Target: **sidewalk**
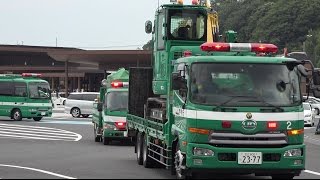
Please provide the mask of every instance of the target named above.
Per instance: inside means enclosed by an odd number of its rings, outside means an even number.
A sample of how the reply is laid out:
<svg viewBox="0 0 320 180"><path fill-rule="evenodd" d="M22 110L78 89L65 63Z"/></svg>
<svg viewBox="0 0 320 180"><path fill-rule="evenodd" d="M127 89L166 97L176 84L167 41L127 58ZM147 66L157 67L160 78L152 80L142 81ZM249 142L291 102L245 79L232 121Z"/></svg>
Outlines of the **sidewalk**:
<svg viewBox="0 0 320 180"><path fill-rule="evenodd" d="M61 107L54 107L53 109L53 113L64 113L64 106L59 106Z"/></svg>

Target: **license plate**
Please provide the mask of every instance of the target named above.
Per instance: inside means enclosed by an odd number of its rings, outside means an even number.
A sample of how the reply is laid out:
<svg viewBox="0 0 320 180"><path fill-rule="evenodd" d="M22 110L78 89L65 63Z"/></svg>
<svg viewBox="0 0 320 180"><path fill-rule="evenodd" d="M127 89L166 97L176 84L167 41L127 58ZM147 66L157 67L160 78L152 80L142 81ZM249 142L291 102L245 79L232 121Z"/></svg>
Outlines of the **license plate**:
<svg viewBox="0 0 320 180"><path fill-rule="evenodd" d="M41 112L41 115L46 115L46 112Z"/></svg>
<svg viewBox="0 0 320 180"><path fill-rule="evenodd" d="M124 131L124 137L127 137L128 135L127 131Z"/></svg>
<svg viewBox="0 0 320 180"><path fill-rule="evenodd" d="M262 153L260 152L238 152L238 164L262 164Z"/></svg>

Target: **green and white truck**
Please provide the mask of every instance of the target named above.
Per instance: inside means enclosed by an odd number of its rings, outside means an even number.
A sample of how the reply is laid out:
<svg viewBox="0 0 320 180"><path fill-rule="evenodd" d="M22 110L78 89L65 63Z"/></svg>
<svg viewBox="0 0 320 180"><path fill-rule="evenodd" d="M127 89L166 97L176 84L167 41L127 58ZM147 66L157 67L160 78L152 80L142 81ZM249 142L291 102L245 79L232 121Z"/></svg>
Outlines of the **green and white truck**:
<svg viewBox="0 0 320 180"><path fill-rule="evenodd" d="M154 48L151 68L129 68L129 111L127 117L128 136L135 138L135 151L138 164L148 167L164 167L168 169L180 179L193 177L200 174L221 174L254 174L258 176L272 176L272 178L287 178L291 179L305 169L306 153L304 141L304 119L300 81L304 78L308 78L308 71L313 73L313 78L309 79L315 85L319 85L319 73L312 68L308 70L303 66L306 62L293 59L274 56L278 48L273 44L250 43L235 43L235 33L228 32L227 42L218 42L217 29L217 15L206 6L192 5L170 4L161 6L156 12L153 29L151 21L147 21L145 31L153 34Z"/></svg>
<svg viewBox="0 0 320 180"><path fill-rule="evenodd" d="M94 109L92 119L94 126L94 136L96 142L101 142L105 145L109 144L112 140L124 140L128 139L126 125L126 118L128 107L128 90L129 72L123 68L120 68L118 71L114 72L107 76L107 79L102 80L101 84L100 93L99 97L94 104Z"/></svg>

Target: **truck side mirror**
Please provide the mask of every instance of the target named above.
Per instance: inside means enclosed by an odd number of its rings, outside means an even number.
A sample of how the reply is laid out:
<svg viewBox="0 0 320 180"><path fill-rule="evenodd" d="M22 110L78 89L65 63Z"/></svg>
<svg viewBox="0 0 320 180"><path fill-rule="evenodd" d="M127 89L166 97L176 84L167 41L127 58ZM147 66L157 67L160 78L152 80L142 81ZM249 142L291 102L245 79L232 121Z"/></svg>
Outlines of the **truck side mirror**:
<svg viewBox="0 0 320 180"><path fill-rule="evenodd" d="M102 102L98 102L97 105L97 109L100 113L102 111L103 103Z"/></svg>
<svg viewBox="0 0 320 180"><path fill-rule="evenodd" d="M147 22L146 20L145 27L145 31L148 35L149 34L152 32L152 23L149 19Z"/></svg>
<svg viewBox="0 0 320 180"><path fill-rule="evenodd" d="M313 78L313 84L316 85L320 85L320 73L319 75L320 71L320 70L314 70L312 74Z"/></svg>
<svg viewBox="0 0 320 180"><path fill-rule="evenodd" d="M175 90L187 89L186 83L185 79L182 78L179 72L175 72L173 73L172 74L172 89Z"/></svg>

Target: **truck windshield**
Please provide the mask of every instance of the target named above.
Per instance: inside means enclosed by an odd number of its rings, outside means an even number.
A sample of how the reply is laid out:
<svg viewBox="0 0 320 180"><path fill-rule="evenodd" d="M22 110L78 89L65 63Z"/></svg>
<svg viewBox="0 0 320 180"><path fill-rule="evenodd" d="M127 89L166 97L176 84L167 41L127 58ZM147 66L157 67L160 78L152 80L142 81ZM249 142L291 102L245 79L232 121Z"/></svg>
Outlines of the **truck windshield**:
<svg viewBox="0 0 320 180"><path fill-rule="evenodd" d="M29 92L30 98L39 99L49 99L51 95L50 91L50 87L48 83L44 82L30 82L29 85Z"/></svg>
<svg viewBox="0 0 320 180"><path fill-rule="evenodd" d="M109 92L106 94L105 103L104 103L109 111L127 111L128 107L128 92L121 92L117 91L119 92Z"/></svg>
<svg viewBox="0 0 320 180"><path fill-rule="evenodd" d="M206 39L206 15L201 11L190 10L182 9L184 10L179 9L169 10L169 27L168 25L169 31L169 39L172 40L186 40L195 41L193 40L205 41Z"/></svg>
<svg viewBox="0 0 320 180"><path fill-rule="evenodd" d="M190 96L191 102L198 104L221 106L291 106L301 103L301 97L298 73L296 69L292 71L288 70L287 66L283 64L241 64L209 63L194 63L191 68L191 75Z"/></svg>

